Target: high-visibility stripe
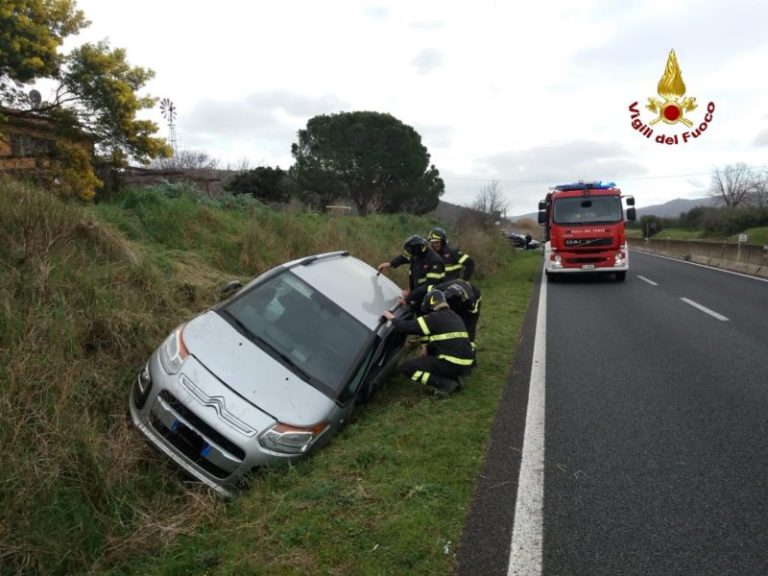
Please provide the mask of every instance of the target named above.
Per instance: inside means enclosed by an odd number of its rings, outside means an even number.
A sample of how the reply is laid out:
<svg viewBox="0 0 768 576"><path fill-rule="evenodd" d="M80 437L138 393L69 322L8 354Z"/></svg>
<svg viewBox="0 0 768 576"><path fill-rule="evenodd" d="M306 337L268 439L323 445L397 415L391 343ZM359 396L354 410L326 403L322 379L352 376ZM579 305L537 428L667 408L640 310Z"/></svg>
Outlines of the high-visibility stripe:
<svg viewBox="0 0 768 576"><path fill-rule="evenodd" d="M430 272L426 274L426 278L437 279L441 279L445 276L444 272L440 273Z"/></svg>
<svg viewBox="0 0 768 576"><path fill-rule="evenodd" d="M411 377L411 380L415 381L419 381L419 380L424 372L420 370L416 370Z"/></svg>
<svg viewBox="0 0 768 576"><path fill-rule="evenodd" d="M445 266L445 270L446 272L450 272L461 269L463 267L461 264L457 264L455 265Z"/></svg>
<svg viewBox="0 0 768 576"><path fill-rule="evenodd" d="M464 338L468 338L468 332L464 331L462 332L456 332L446 333L434 335L429 337L429 340L433 342L436 341L440 341L453 339Z"/></svg>
<svg viewBox="0 0 768 576"><path fill-rule="evenodd" d="M429 372L424 372L421 378L421 383L425 385L427 384L429 379L431 375Z"/></svg>
<svg viewBox="0 0 768 576"><path fill-rule="evenodd" d="M469 257L469 255L465 254L458 260L459 264L463 264Z"/></svg>
<svg viewBox="0 0 768 576"><path fill-rule="evenodd" d="M420 326L425 336L429 336L430 332L429 328L424 318L425 317L418 317L417 320L418 325Z"/></svg>
<svg viewBox="0 0 768 576"><path fill-rule="evenodd" d="M465 359L441 354L437 356L437 358L459 365L468 366L472 365L475 359Z"/></svg>
<svg viewBox="0 0 768 576"><path fill-rule="evenodd" d="M475 305L471 311L471 313L475 314L478 313L479 309L479 305L482 299L482 296L481 296L476 300Z"/></svg>

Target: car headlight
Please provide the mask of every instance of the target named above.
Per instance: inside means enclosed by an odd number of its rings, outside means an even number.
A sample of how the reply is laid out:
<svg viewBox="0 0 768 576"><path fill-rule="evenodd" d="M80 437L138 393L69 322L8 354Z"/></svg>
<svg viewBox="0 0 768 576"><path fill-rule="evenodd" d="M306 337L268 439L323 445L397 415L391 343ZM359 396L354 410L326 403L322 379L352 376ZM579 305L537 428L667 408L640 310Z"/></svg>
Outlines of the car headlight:
<svg viewBox="0 0 768 576"><path fill-rule="evenodd" d="M148 367L145 365L138 374L134 385L134 402L137 408L140 409L144 406L151 390L152 386L152 379Z"/></svg>
<svg viewBox="0 0 768 576"><path fill-rule="evenodd" d="M263 433L259 439L261 446L271 451L288 454L300 454L306 452L309 448L328 428L328 424L323 422L310 427L298 427L281 423L277 423Z"/></svg>
<svg viewBox="0 0 768 576"><path fill-rule="evenodd" d="M183 324L171 333L161 346L159 352L159 359L165 371L169 374L176 374L180 369L189 353L188 352L183 339Z"/></svg>

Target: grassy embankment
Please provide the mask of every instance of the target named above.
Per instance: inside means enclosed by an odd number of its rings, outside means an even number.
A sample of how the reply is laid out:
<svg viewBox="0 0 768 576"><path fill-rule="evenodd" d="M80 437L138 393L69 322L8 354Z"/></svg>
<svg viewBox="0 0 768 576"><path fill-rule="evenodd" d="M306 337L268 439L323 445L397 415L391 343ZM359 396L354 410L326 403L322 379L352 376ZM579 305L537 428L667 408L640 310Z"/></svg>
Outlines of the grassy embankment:
<svg viewBox="0 0 768 576"><path fill-rule="evenodd" d="M659 240L665 239L680 240L697 240L719 242L737 242L739 234L735 234L727 237L714 237L706 235L701 231L678 228L663 229L651 238ZM741 233L747 235L749 244L762 245L768 243L768 227L759 227L745 230ZM633 238L642 238L644 233L639 229L627 229L627 235Z"/></svg>
<svg viewBox="0 0 768 576"><path fill-rule="evenodd" d="M0 180L0 431L0 574L448 574L466 507L539 263L539 255L512 250L495 236L472 230L461 231L461 247L477 258L484 303L478 339L481 363L462 395L440 404L396 376L319 455L293 468L266 472L255 479L252 489L228 503L197 486L191 486L133 430L126 416L127 393L138 366L173 327L216 301L218 286L233 277L249 278L282 261L308 254L344 248L372 264L392 257L408 234L427 231L434 223L414 216L380 216L361 219L275 213L253 204L230 201L230 207L211 205L183 193L170 199L167 191L130 191L113 202L84 207L63 203L46 193ZM394 277L404 281L402 269Z"/></svg>

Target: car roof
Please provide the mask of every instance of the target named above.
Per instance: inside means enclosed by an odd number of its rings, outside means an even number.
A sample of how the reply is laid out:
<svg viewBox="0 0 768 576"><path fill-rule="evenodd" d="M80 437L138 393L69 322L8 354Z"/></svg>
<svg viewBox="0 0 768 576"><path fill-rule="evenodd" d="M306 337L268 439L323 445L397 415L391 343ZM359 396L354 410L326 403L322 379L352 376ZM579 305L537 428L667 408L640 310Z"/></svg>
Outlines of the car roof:
<svg viewBox="0 0 768 576"><path fill-rule="evenodd" d="M401 289L386 276L378 274L375 268L345 252L337 252L313 256L290 262L284 265L293 273L340 306L359 321L372 330L376 329L384 310L392 309L401 296Z"/></svg>

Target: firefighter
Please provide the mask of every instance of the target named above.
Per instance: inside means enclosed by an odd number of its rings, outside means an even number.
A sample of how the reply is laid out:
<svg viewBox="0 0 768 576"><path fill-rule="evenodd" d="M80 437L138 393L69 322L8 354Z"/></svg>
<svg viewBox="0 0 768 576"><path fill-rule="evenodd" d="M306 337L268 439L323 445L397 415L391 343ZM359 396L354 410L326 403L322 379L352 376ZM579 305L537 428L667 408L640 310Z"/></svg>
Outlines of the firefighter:
<svg viewBox="0 0 768 576"><path fill-rule="evenodd" d="M441 256L445 266L445 280L449 280L461 278L465 280L470 280L474 272L475 262L473 258L467 254L464 254L460 249L449 247L445 230L439 227L434 227L428 235L427 239L431 243L433 250Z"/></svg>
<svg viewBox="0 0 768 576"><path fill-rule="evenodd" d="M411 292L418 287L424 285L428 290L444 280L445 274L445 269L442 259L430 247L428 242L423 238L417 235L412 235L404 242L402 253L394 257L388 262L384 262L378 265L377 269L380 274L391 268L396 268L409 262L409 282L408 289L402 291L402 295L405 300Z"/></svg>
<svg viewBox="0 0 768 576"><path fill-rule="evenodd" d="M482 298L480 289L476 285L461 279L456 280L449 280L438 284L435 288L443 292L451 309L461 317L465 324L470 340L475 348L476 327L478 323ZM420 302L426 292L425 288L419 288L407 297L412 307L415 300Z"/></svg>
<svg viewBox="0 0 768 576"><path fill-rule="evenodd" d="M437 399L446 398L455 391L464 387L460 377L468 373L474 361L474 353L462 319L450 308L442 291L438 290L430 290L424 297L421 307L423 315L413 319L397 319L389 310L382 313L387 320L392 320L395 330L401 333L421 336L426 342L419 357L408 359L400 365L401 372L407 377L416 382L434 387Z"/></svg>

